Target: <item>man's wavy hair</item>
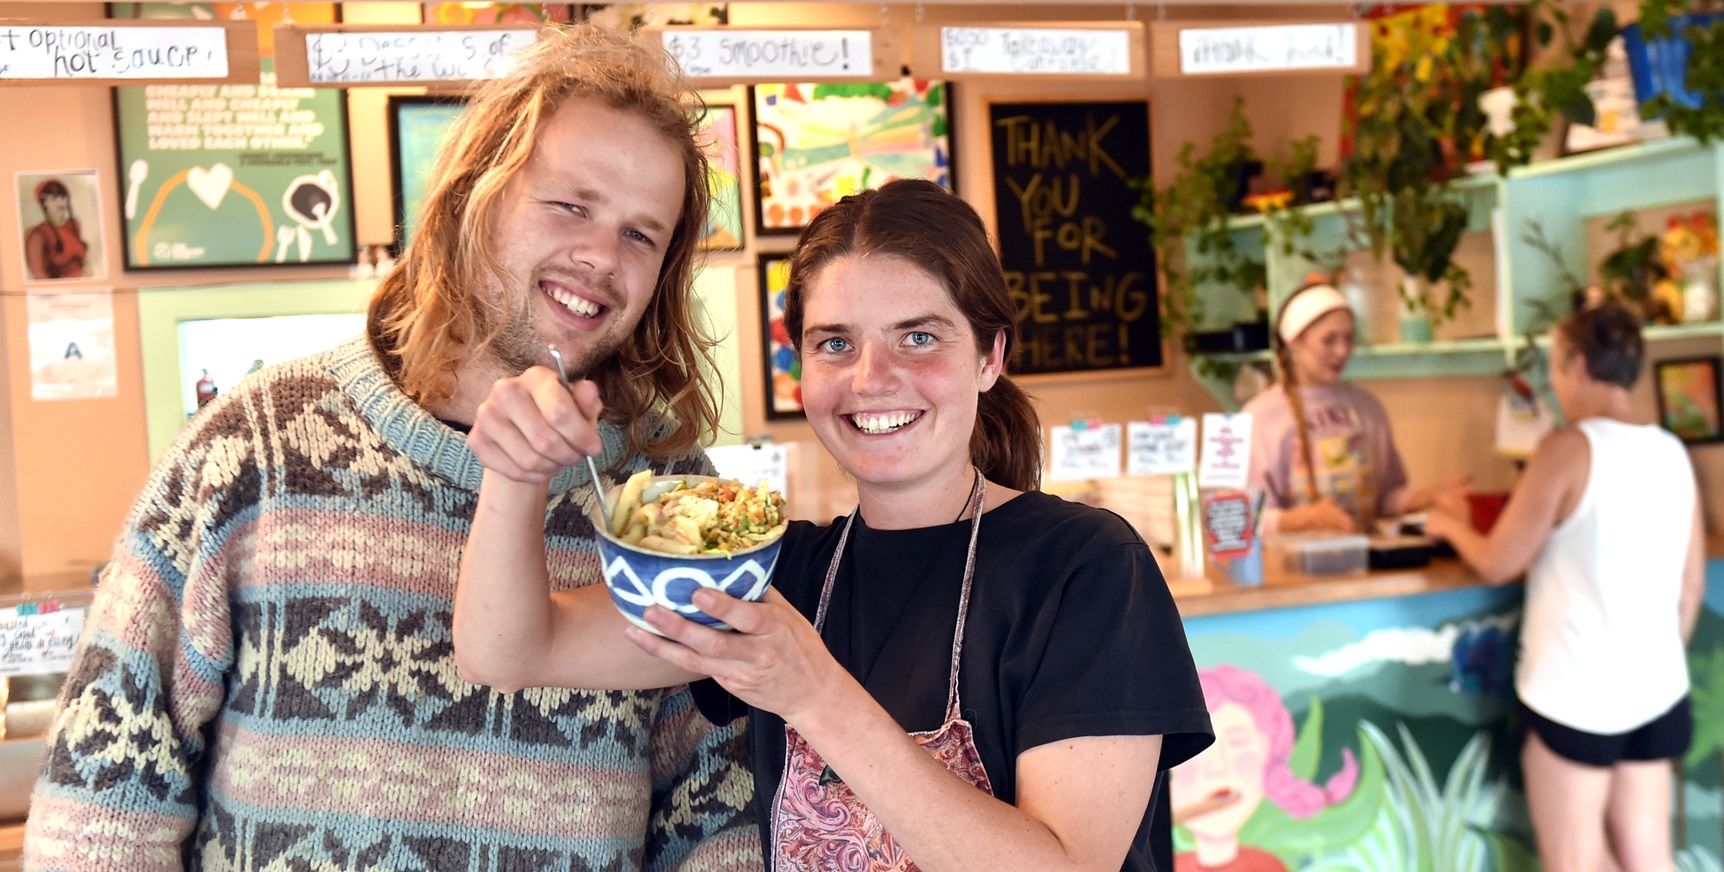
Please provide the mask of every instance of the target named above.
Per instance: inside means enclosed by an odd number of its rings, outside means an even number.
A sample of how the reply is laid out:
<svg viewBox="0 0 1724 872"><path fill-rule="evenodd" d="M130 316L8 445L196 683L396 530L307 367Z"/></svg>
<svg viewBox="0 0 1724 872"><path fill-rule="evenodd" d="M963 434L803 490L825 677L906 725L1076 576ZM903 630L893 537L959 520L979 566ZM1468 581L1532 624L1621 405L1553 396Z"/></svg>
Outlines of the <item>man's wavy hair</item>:
<svg viewBox="0 0 1724 872"><path fill-rule="evenodd" d="M685 189L680 219L675 226L653 296L632 338L586 376L598 383L608 419L625 428L627 448L660 460L689 450L717 427L717 375L711 351L715 343L701 327L691 285L695 258L708 215L708 162L695 136L704 104L681 77L668 54L621 33L581 26L549 29L535 46L520 53L510 73L485 84L462 113L430 175L419 225L394 269L382 280L370 304L367 333L372 346L406 394L425 406L452 396L455 370L462 362L489 351L520 307L492 289L511 280L495 256L495 222L508 186L531 157L547 119L569 99L591 99L638 115L682 151Z"/></svg>

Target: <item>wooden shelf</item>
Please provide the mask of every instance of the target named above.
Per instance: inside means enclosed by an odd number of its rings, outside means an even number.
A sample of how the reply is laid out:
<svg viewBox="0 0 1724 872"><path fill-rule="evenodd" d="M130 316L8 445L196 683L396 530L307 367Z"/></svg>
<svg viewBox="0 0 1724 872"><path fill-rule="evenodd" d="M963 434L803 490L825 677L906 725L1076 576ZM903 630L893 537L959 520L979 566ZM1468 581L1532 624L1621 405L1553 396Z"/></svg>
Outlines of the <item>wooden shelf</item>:
<svg viewBox="0 0 1724 872"><path fill-rule="evenodd" d="M1512 169L1508 176L1512 180L1558 175L1654 158L1689 153L1703 147L1688 137L1672 137L1593 151L1535 163Z"/></svg>

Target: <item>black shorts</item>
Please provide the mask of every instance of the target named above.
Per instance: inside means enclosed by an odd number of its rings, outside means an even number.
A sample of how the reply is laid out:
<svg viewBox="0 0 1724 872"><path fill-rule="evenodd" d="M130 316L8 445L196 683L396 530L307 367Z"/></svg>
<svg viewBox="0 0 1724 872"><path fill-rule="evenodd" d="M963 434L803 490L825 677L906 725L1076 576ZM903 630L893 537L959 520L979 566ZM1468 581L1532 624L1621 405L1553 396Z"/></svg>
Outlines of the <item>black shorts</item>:
<svg viewBox="0 0 1724 872"><path fill-rule="evenodd" d="M1546 746L1559 756L1573 762L1596 767L1610 767L1621 761L1651 761L1682 757L1687 751L1694 731L1689 697L1685 696L1666 712L1634 729L1620 734L1602 735L1576 730L1543 717L1526 706L1517 696L1518 722L1516 729L1516 747L1523 745L1529 730L1536 733Z"/></svg>

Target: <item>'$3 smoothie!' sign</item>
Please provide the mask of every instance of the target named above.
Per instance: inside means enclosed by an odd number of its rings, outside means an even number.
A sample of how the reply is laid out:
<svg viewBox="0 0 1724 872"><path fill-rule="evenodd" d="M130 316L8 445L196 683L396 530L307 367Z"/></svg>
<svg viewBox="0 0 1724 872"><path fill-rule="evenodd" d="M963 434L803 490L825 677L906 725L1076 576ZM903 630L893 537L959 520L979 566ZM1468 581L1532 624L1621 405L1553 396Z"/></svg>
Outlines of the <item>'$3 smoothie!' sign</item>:
<svg viewBox="0 0 1724 872"><path fill-rule="evenodd" d="M1153 254L1145 228L1130 217L1137 198L1128 181L1150 175L1148 105L1141 102L1073 104L995 104L990 107L997 227L1006 282L1016 304L1021 346L1015 372L1043 373L1161 366L1162 358Z"/></svg>

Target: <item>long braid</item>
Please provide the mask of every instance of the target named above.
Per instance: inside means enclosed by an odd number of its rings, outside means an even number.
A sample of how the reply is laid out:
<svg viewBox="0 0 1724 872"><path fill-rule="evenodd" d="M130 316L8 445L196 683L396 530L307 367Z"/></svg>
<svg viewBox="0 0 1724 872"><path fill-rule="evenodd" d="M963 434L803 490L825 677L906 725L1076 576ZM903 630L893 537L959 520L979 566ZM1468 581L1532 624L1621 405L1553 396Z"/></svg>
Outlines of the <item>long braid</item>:
<svg viewBox="0 0 1724 872"><path fill-rule="evenodd" d="M1307 474L1306 489L1306 500L1313 504L1320 500L1307 420L1288 346L1280 337L1276 335L1274 342L1277 363L1281 371L1281 385L1287 396L1294 420L1298 459L1302 461Z"/></svg>

